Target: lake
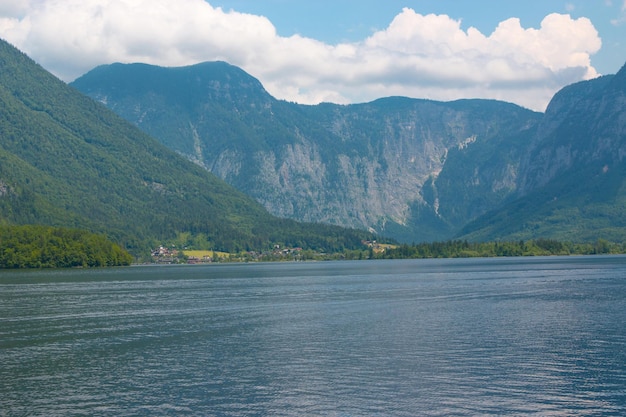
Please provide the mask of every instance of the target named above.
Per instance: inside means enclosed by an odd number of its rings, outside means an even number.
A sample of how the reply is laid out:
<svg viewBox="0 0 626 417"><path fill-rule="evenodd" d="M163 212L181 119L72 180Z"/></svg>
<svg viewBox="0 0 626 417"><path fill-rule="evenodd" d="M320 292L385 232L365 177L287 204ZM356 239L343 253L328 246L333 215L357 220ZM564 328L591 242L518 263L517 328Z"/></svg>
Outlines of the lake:
<svg viewBox="0 0 626 417"><path fill-rule="evenodd" d="M91 415L301 416L626 415L626 256L563 257L240 264L189 266L143 266L107 269L0 272L0 416L52 416Z"/></svg>

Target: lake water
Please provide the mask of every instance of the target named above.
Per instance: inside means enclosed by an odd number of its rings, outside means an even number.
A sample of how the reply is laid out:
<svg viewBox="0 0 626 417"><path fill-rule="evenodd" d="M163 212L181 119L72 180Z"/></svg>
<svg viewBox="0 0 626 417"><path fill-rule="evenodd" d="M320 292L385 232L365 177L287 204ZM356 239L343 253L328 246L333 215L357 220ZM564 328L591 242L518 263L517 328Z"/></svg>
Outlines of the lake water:
<svg viewBox="0 0 626 417"><path fill-rule="evenodd" d="M284 263L122 268L116 269L0 272L0 416L133 415L268 416L581 415L626 415L626 256L580 257Z"/></svg>

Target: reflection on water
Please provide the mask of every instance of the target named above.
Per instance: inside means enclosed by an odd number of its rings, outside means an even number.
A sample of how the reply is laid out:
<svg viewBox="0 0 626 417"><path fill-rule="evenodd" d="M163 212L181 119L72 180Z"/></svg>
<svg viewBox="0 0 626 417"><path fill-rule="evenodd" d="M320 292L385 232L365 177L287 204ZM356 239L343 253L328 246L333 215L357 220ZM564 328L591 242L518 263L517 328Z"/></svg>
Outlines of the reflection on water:
<svg viewBox="0 0 626 417"><path fill-rule="evenodd" d="M0 415L397 415L623 415L626 409L626 257L579 257L567 258L378 261L151 267L93 270L1 272L0 285Z"/></svg>

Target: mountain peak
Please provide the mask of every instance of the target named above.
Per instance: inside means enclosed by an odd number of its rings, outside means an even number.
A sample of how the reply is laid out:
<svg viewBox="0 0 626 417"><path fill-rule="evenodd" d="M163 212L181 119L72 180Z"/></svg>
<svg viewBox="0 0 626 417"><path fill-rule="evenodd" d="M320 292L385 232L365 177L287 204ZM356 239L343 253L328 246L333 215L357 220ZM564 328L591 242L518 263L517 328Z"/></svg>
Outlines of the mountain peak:
<svg viewBox="0 0 626 417"><path fill-rule="evenodd" d="M156 94L164 96L174 101L186 100L201 96L217 99L223 98L240 100L265 101L273 99L258 80L239 68L222 61L212 61L181 67L163 67L140 63L126 64L118 63L100 66L78 78L71 84L78 89L93 96L98 96L98 91L107 88L111 94L136 95Z"/></svg>
<svg viewBox="0 0 626 417"><path fill-rule="evenodd" d="M181 234L197 237L215 249L234 252L247 248L258 250L271 247L273 243L298 242L300 247L313 246L334 249L340 245L358 247L367 234L323 225L305 225L272 217L260 204L158 142L108 109L56 78L6 42L0 40L0 224L37 224L78 228L105 234L135 253L146 251L152 243L170 241ZM139 64L118 64L96 68L91 76L102 82L111 82L116 95L127 94L122 88L141 89L174 74L186 90L181 93L176 86L166 85L168 93L188 96L200 86L209 85L202 77L213 80L208 69L213 68L224 77L242 77L252 86L254 79L223 63L171 70ZM216 81L221 87L227 84L221 78Z"/></svg>

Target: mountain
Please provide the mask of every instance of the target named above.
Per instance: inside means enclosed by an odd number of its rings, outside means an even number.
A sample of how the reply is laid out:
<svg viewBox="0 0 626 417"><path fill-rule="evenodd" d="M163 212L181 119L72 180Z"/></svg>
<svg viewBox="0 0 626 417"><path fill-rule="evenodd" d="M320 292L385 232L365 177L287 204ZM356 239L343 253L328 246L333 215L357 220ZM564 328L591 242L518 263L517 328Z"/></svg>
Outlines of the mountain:
<svg viewBox="0 0 626 417"><path fill-rule="evenodd" d="M520 164L518 198L495 211L468 224L460 233L471 239L492 239L498 237L513 239L526 239L539 236L570 240L590 240L601 238L617 241L626 240L626 114L626 65L617 74L574 84L566 87L554 96L535 134L529 138L530 146Z"/></svg>
<svg viewBox="0 0 626 417"><path fill-rule="evenodd" d="M264 90L260 82L237 67L219 61L178 68L164 68L140 64L114 64L96 68L71 84L104 104L169 147L212 172L263 204L271 213L290 218L363 228L410 242L441 240L452 238L479 240L551 238L577 241L603 238L619 241L626 239L624 180L626 71L567 86L556 94L544 114L533 112L508 103L486 100L465 100L442 102L395 97L346 106L330 104L308 106L276 100Z"/></svg>
<svg viewBox="0 0 626 417"><path fill-rule="evenodd" d="M294 219L362 228L407 241L440 240L450 238L465 224L506 201L517 189L519 162L528 145L524 138L532 134L541 120L542 115L509 103L486 100L464 100L448 102L391 97L368 103L343 106L331 104L308 106L277 100L266 92L260 82L240 69L223 62L211 62L180 68L164 68L141 64L116 64L98 67L70 84L105 105L169 147L217 175L262 204L273 214Z"/></svg>
<svg viewBox="0 0 626 417"><path fill-rule="evenodd" d="M105 234L126 248L137 253L145 252L150 246L185 233L216 249L230 251L241 249L263 249L275 243L330 249L360 245L361 239L372 237L362 232L334 227L299 223L271 216L262 206L197 165L178 155L114 113L51 75L18 50L4 41L0 41L0 224L38 224L79 228Z"/></svg>

